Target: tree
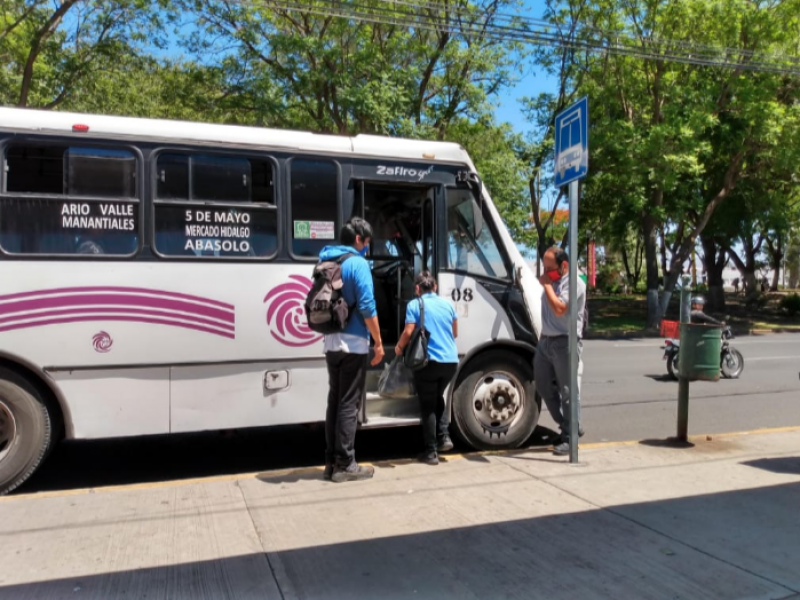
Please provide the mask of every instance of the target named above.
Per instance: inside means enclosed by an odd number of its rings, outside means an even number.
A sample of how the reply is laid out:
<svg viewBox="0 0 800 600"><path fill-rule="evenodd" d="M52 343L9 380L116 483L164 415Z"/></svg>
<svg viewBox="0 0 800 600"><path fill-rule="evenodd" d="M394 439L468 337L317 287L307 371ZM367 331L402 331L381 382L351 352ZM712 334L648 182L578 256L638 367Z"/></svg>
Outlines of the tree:
<svg viewBox="0 0 800 600"><path fill-rule="evenodd" d="M358 6L385 15L389 9L401 24L389 25L323 14L333 5L316 0L307 3L308 11L299 12L266 3L231 3L224 0L187 0L179 3L187 13L195 15L195 31L187 46L202 64L215 63L219 57L235 57L240 66L229 86L235 85L248 98L266 93L275 101L259 107L257 121L267 124L341 134L376 133L445 139L449 125L459 119L474 119L488 113L490 99L513 78L511 53L519 47L513 42L497 42L487 38L486 29L501 10L514 6L510 0L493 0L482 3L438 1L416 13L400 4L391 9L383 2L371 0Z"/></svg>
<svg viewBox="0 0 800 600"><path fill-rule="evenodd" d="M56 108L74 95L84 81L103 71L112 71L123 61L130 63L145 47L157 42L161 13L152 0L61 0L53 4L39 0L7 0L0 8L0 57L5 68L0 74L0 102L21 107Z"/></svg>
<svg viewBox="0 0 800 600"><path fill-rule="evenodd" d="M638 212L645 244L648 296L648 326L655 327L668 304L683 267L712 216L728 198L744 175L757 176L756 157L765 153L787 153L778 140L795 125L797 86L793 79L769 73L750 73L741 68L709 68L669 61L670 47L685 42L736 48L741 61L755 60L761 52L795 51L799 40L800 4L797 0L775 1L767 5L739 0L709 3L704 0L667 1L633 0L623 3L608 1L594 2L588 10L601 28L590 33L599 44L614 44L618 35L633 35L640 47L652 53L653 61L599 53L588 62L580 89L592 97L592 173L586 188L597 187L596 193L587 193L586 200L606 198L609 191L617 192L620 202L632 203L627 210ZM664 274L664 288L659 302L657 238L660 229L671 260ZM584 4L573 0L568 5Z"/></svg>

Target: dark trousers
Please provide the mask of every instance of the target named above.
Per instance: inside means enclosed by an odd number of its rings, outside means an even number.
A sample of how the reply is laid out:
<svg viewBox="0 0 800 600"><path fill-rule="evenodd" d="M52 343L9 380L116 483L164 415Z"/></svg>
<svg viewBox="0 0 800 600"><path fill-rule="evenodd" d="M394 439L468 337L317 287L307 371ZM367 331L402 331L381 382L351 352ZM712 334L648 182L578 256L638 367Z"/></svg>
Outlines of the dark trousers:
<svg viewBox="0 0 800 600"><path fill-rule="evenodd" d="M326 463L345 468L355 462L354 445L358 419L358 414L365 391L368 354L353 354L342 352L327 352L326 359L329 381L329 391L326 418Z"/></svg>
<svg viewBox="0 0 800 600"><path fill-rule="evenodd" d="M569 336L550 337L542 336L537 346L534 362L534 369L535 381L537 391L544 401L553 419L561 427L561 440L569 442L571 412L570 403L572 396L569 387L570 382L569 357ZM578 389L575 398L577 404L578 422L580 429L580 392L582 368L582 362L578 364ZM579 340L578 349L578 356L580 362L582 352L582 345Z"/></svg>
<svg viewBox="0 0 800 600"><path fill-rule="evenodd" d="M415 384L420 404L421 420L423 439L426 451L436 451L438 438L448 435L449 425L449 415L445 409L444 391L456 373L457 363L444 363L430 362L426 367L414 373Z"/></svg>

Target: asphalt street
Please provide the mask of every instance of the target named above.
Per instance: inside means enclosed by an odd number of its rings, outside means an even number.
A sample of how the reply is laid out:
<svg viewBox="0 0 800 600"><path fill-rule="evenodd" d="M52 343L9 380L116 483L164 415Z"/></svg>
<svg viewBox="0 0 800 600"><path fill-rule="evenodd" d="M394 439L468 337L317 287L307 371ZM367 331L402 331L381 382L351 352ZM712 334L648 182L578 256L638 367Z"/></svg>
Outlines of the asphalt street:
<svg viewBox="0 0 800 600"><path fill-rule="evenodd" d="M675 426L678 383L668 379L662 349L663 339L609 341L603 340L587 340L584 344L583 422L587 433L583 441L592 442L655 438L661 438L674 433ZM735 338L731 343L745 357L745 369L739 379L715 382L695 382L690 385L690 433L716 433L795 425L800 425L800 335L789 333ZM540 422L545 425L552 422L545 414Z"/></svg>
<svg viewBox="0 0 800 600"><path fill-rule="evenodd" d="M318 427L287 427L148 438L65 443L59 446L35 476L17 492L26 493L225 475L321 464L324 443L324 432ZM583 443L667 438L676 432L677 383L668 379L659 340L645 340L587 340L584 347L585 364L582 419L586 432ZM776 334L738 338L731 343L744 354L745 368L741 378L713 383L691 383L689 434L708 434L800 425L800 334ZM393 429L360 431L357 441L358 460L372 461L412 457L419 451L420 435L417 426ZM545 410L531 444L543 443L552 423Z"/></svg>

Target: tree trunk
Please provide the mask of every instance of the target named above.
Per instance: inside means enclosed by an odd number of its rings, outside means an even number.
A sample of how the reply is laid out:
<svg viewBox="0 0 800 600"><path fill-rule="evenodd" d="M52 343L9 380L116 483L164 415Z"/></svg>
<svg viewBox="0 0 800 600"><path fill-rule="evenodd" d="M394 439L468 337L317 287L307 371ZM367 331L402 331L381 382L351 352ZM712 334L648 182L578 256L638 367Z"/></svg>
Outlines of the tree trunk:
<svg viewBox="0 0 800 600"><path fill-rule="evenodd" d="M644 261L643 259L644 255L644 247L642 243L641 244L641 239L637 236L636 246L635 253L634 261L635 265L634 268L634 288L638 287L639 282L641 278L642 269Z"/></svg>
<svg viewBox="0 0 800 600"><path fill-rule="evenodd" d="M755 254L752 250L752 240L744 236L743 243L745 251L745 260L735 253L729 245L724 245L727 251L742 276L745 288L745 303L753 303L760 295L760 282L757 280L755 272Z"/></svg>
<svg viewBox="0 0 800 600"><path fill-rule="evenodd" d="M783 236L779 233L776 237L776 241L774 244L771 238L767 237L767 245L773 271L773 276L770 288L770 291L775 292L777 291L780 283L780 272L783 258L785 254L783 240Z"/></svg>
<svg viewBox="0 0 800 600"><path fill-rule="evenodd" d="M662 228L660 232L660 248L661 274L664 279L668 271L667 253L667 249L664 229Z"/></svg>
<svg viewBox="0 0 800 600"><path fill-rule="evenodd" d="M54 34L61 23L64 17L79 0L66 0L52 15L42 28L36 32L32 41L24 67L22 79L20 86L20 93L17 107L28 107L29 94L32 87L34 74L34 66L43 48L46 41Z"/></svg>
<svg viewBox="0 0 800 600"><path fill-rule="evenodd" d="M623 242L621 245L621 255L626 276L626 281L630 283L633 282L634 277L630 265L626 244Z"/></svg>
<svg viewBox="0 0 800 600"><path fill-rule="evenodd" d="M658 230L655 217L645 214L642 218L642 225L644 238L645 250L647 292L647 329L658 329L660 325L661 314L659 310L658 295L658 255L657 242Z"/></svg>
<svg viewBox="0 0 800 600"><path fill-rule="evenodd" d="M724 249L719 247L713 237L702 237L701 239L704 255L704 261L708 278L708 299L709 309L713 311L722 313L726 310L724 290L723 272L727 261L727 253Z"/></svg>

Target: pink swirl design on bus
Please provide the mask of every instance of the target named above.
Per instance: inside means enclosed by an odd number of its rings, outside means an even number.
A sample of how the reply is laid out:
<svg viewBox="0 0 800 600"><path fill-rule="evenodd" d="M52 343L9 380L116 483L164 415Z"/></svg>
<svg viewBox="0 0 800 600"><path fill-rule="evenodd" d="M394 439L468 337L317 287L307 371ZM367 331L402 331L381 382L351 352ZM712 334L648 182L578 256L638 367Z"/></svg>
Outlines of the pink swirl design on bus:
<svg viewBox="0 0 800 600"><path fill-rule="evenodd" d="M94 335L92 339L94 350L99 353L106 353L110 352L113 342L112 338L106 331L101 331Z"/></svg>
<svg viewBox="0 0 800 600"><path fill-rule="evenodd" d="M116 286L88 286L55 288L0 295L0 333L43 326L91 322L118 322L141 323L173 327L235 339L235 309L233 305L210 298L159 289Z"/></svg>
<svg viewBox="0 0 800 600"><path fill-rule="evenodd" d="M311 330L307 325L304 306L306 297L312 286L311 279L298 275L290 275L290 282L275 287L265 296L264 301L267 305L267 311L266 320L272 336L283 345L291 347L302 347L311 345L321 340L322 336Z"/></svg>

